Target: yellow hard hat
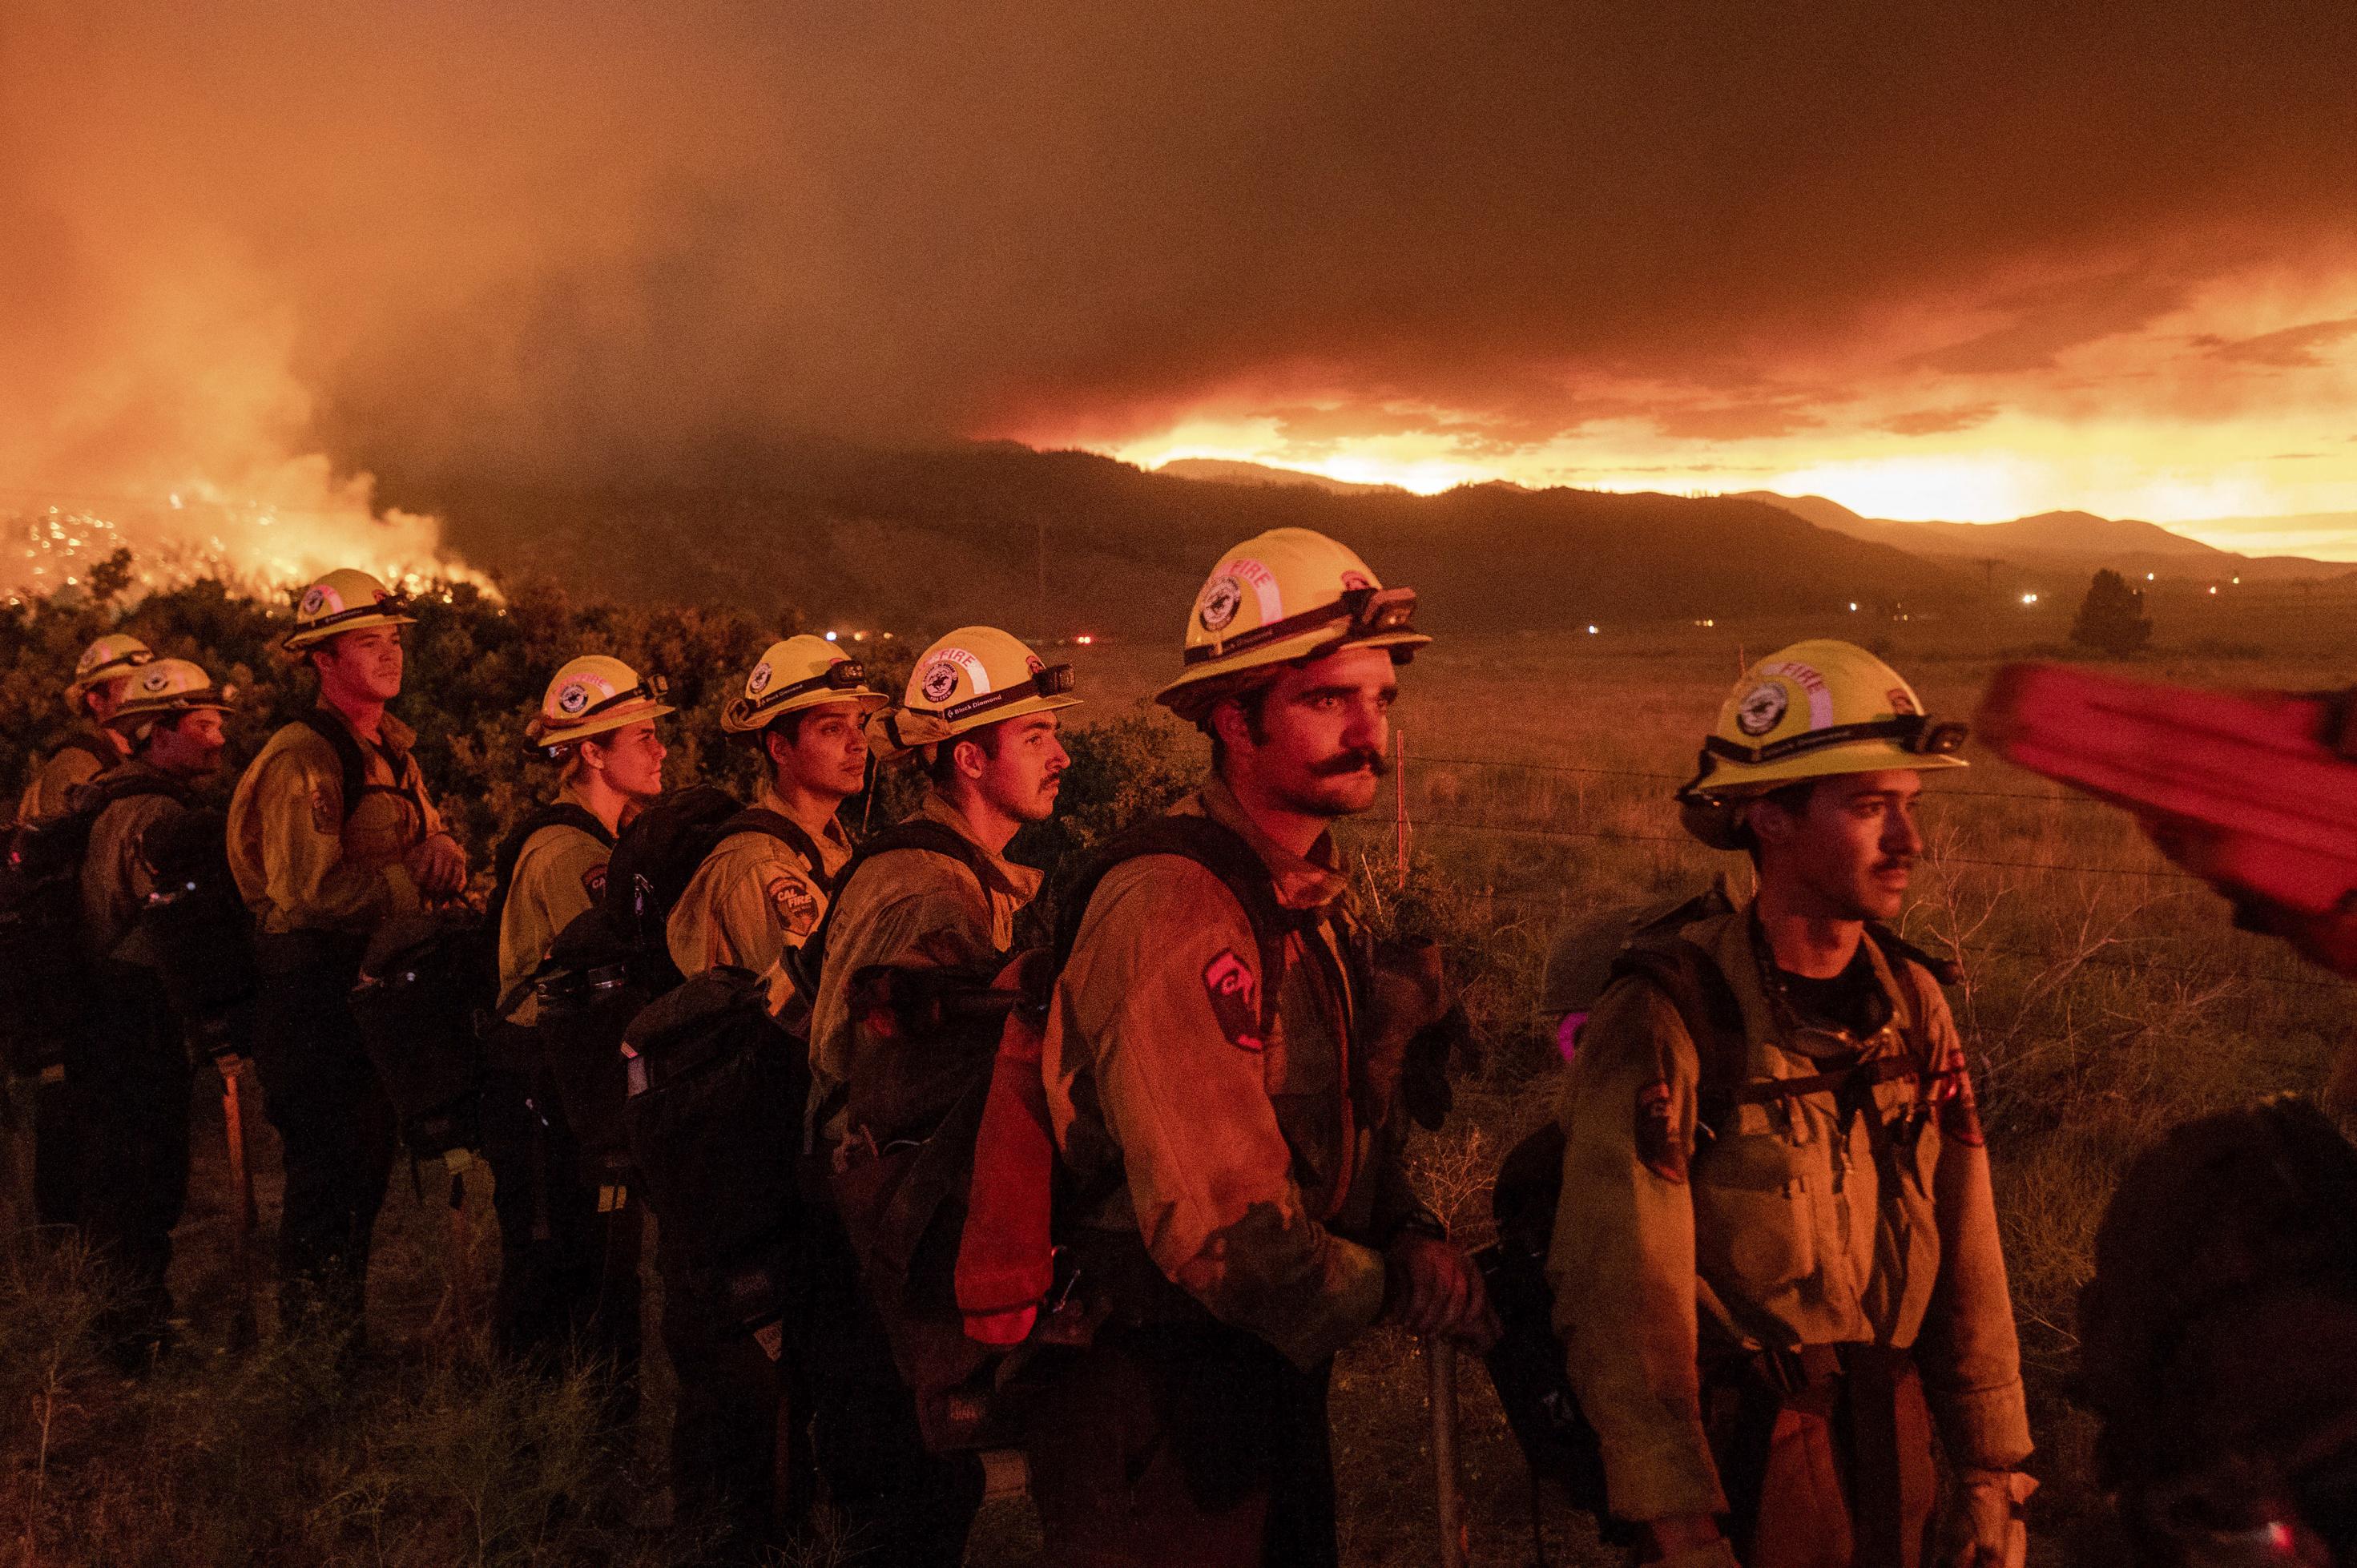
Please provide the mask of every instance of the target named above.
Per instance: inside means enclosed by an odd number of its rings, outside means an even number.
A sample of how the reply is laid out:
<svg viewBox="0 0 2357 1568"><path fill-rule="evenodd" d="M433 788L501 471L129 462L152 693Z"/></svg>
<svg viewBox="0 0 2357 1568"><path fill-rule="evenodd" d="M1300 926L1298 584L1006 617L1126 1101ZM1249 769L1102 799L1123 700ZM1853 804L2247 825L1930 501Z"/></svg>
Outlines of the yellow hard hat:
<svg viewBox="0 0 2357 1568"><path fill-rule="evenodd" d="M79 712L82 696L89 691L110 681L116 680L152 661L156 656L144 642L133 636L119 633L102 636L85 649L77 662L73 680L64 691L68 706Z"/></svg>
<svg viewBox="0 0 2357 1568"><path fill-rule="evenodd" d="M726 733L745 734L760 731L784 714L837 702L856 701L865 714L888 705L889 697L866 685L866 668L820 636L804 634L771 644L748 675L742 695L727 703L720 721Z"/></svg>
<svg viewBox="0 0 2357 1568"><path fill-rule="evenodd" d="M998 628L973 626L953 630L929 647L917 660L900 705L879 715L869 730L872 749L887 761L991 724L1075 705L1073 668L1069 664L1046 665L1023 641Z"/></svg>
<svg viewBox="0 0 2357 1568"><path fill-rule="evenodd" d="M297 603L295 628L281 644L289 654L304 651L344 632L377 627L414 624L414 618L404 613L407 600L390 590L367 572L348 568L332 571L308 586Z"/></svg>
<svg viewBox="0 0 2357 1568"><path fill-rule="evenodd" d="M1738 680L1699 755L1697 775L1678 792L1690 832L1718 847L1738 847L1742 838L1731 812L1717 809L1793 782L1858 772L1966 767L1957 753L1967 736L1967 725L1931 719L1911 687L1879 658L1848 642L1821 639L1794 643L1755 664Z"/></svg>
<svg viewBox="0 0 2357 1568"><path fill-rule="evenodd" d="M232 706L236 693L234 686L217 682L199 666L189 660L165 657L146 663L132 679L121 704L106 722L108 727L136 733L156 719L202 709L227 711Z"/></svg>
<svg viewBox="0 0 2357 1568"><path fill-rule="evenodd" d="M642 679L628 664L608 656L591 655L575 658L562 667L548 685L538 713L527 725L526 735L535 747L548 751L675 711L661 700L667 694L667 684L660 675Z"/></svg>
<svg viewBox="0 0 2357 1568"><path fill-rule="evenodd" d="M1325 656L1346 648L1386 648L1399 662L1431 639L1411 626L1416 598L1412 588L1385 588L1354 551L1312 530L1287 527L1271 530L1229 550L1215 566L1189 612L1183 649L1184 673L1157 693L1156 700L1188 718L1198 718L1214 698L1234 689L1234 675Z"/></svg>

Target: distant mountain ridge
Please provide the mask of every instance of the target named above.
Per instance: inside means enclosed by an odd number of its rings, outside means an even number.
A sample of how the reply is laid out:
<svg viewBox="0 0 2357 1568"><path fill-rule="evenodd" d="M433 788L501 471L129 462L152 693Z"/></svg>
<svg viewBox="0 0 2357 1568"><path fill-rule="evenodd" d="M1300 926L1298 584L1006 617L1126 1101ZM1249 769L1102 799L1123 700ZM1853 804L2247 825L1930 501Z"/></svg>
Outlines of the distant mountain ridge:
<svg viewBox="0 0 2357 1568"><path fill-rule="evenodd" d="M1341 480L1308 471L1244 461L1210 458L1179 458L1164 462L1150 472L1201 481L1313 488L1335 494L1410 494L1400 486Z"/></svg>
<svg viewBox="0 0 2357 1568"><path fill-rule="evenodd" d="M377 466L382 502L439 514L450 546L481 567L645 603L729 605L824 627L888 628L910 636L977 621L1042 636L1176 637L1208 570L1228 546L1277 526L1316 528L1358 548L1385 581L1417 589L1425 625L1442 632L1585 634L1587 626L1754 613L1847 613L1849 601L1923 603L1968 592L1964 575L1890 546L1818 529L1786 510L1748 500L1478 485L1427 497L1389 489L1340 494L1319 486L1178 478L1084 452L1039 452L1006 442L898 451L808 441L714 461L705 472L620 489L555 489L460 474L404 474L391 462Z"/></svg>
<svg viewBox="0 0 2357 1568"><path fill-rule="evenodd" d="M1929 559L1945 562L2008 562L2028 566L2101 565L2179 577L2252 574L2262 577L2330 576L2348 571L2346 564L2287 556L2250 556L2222 549L2147 521L2108 518L2082 511L2054 511L1989 524L1872 519L1822 496L1788 497L1773 491L1747 491L1735 497L1784 509L1816 526L1854 538L1892 545Z"/></svg>

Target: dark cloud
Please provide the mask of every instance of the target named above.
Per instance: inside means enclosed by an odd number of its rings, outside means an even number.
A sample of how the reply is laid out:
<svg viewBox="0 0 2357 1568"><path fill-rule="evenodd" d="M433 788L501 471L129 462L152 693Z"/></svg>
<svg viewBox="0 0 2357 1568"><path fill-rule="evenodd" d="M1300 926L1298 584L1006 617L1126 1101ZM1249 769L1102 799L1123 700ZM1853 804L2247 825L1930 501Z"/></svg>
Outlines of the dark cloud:
<svg viewBox="0 0 2357 1568"><path fill-rule="evenodd" d="M1914 411L1891 416L1874 422L1874 428L1900 435L1919 436L1949 434L1974 428L1994 418L2000 406L1994 403L1980 403L1967 405Z"/></svg>
<svg viewBox="0 0 2357 1568"><path fill-rule="evenodd" d="M1074 1L762 5L597 0L199 6L30 0L10 17L11 97L0 109L0 338L32 364L0 389L0 456L34 449L70 467L153 445L158 418L200 424L221 374L259 357L285 377L250 396L249 423L313 432L342 461L548 476L697 459L792 429L883 436L1139 429L1239 387L1291 412L1351 389L1363 405L1454 410L1468 445L1527 443L1578 425L1641 385L1662 388L1659 429L1720 439L1809 428L1824 399L1729 384L1870 340L1899 318L1964 323L1919 369L1974 376L2040 369L2066 349L2150 324L2207 279L2252 261L2348 252L2357 155L2346 119L2357 12L2174 0L2136 12L2022 1L1899 16L1887 8L1228 0L1152 9ZM2320 343L2258 340L2240 346L2251 363L2292 363Z"/></svg>
<svg viewBox="0 0 2357 1568"><path fill-rule="evenodd" d="M2283 369L2312 368L2324 362L2319 352L2357 335L2357 317L2310 323L2238 340L2206 338L2195 341L2210 357L2240 364Z"/></svg>

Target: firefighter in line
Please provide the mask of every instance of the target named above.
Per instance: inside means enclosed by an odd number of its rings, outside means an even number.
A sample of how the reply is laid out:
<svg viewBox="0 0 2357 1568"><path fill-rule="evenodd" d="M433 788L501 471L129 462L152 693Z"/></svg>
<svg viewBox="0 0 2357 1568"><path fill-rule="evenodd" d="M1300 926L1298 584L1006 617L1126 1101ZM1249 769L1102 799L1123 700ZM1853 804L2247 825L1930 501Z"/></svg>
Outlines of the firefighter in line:
<svg viewBox="0 0 2357 1568"><path fill-rule="evenodd" d="M235 693L190 661L161 658L138 668L105 722L132 746L129 759L81 787L109 798L93 822L81 875L83 927L98 976L97 1015L79 1069L90 1080L81 1108L91 1160L83 1180L82 1229L89 1244L104 1256L118 1289L100 1325L108 1350L125 1369L142 1369L167 1347L174 1300L167 1283L174 1230L185 1208L189 1166L191 1071L184 1033L136 924L156 886L142 851L147 834L189 809L198 788L219 773L225 745L223 719Z"/></svg>
<svg viewBox="0 0 2357 1568"><path fill-rule="evenodd" d="M1210 823L1193 835L1234 847L1117 858L1089 896L1049 1012L1043 1061L1049 1106L1075 1208L1060 1229L1082 1293L1112 1288L1111 1315L1088 1348L1043 1365L1028 1434L1032 1490L1055 1561L1105 1565L1168 1562L1178 1541L1189 1563L1313 1565L1339 1561L1327 1398L1334 1355L1380 1322L1480 1345L1494 1330L1478 1271L1408 1188L1401 1165L1405 1118L1394 1112L1397 1064L1369 1059L1369 962L1331 827L1372 806L1385 766L1397 666L1430 639L1413 628L1414 593L1383 587L1355 553L1312 531L1281 528L1241 543L1222 557L1188 615L1180 674L1157 698L1211 739L1210 777L1173 813Z"/></svg>
<svg viewBox="0 0 2357 1568"><path fill-rule="evenodd" d="M666 924L666 945L683 976L731 965L762 977L774 1016L797 1039L809 1035L809 1003L797 986L792 960L824 912L835 878L852 858L852 839L837 815L842 803L866 787L868 753L863 723L889 699L866 684L864 667L821 637L805 634L774 643L761 655L721 717L722 730L759 748L765 767L752 806L764 826L724 837L688 882ZM779 1360L716 1319L722 1305L697 1297L680 1260L665 1251L666 1286L662 1331L678 1381L671 1448L674 1497L759 1541L773 1535L781 1507L791 1528L803 1522L814 1465L826 1467L837 1504L847 1510L876 1480L838 1461L847 1453L859 1465L866 1454L846 1436L867 1413L836 1397L813 1412L815 1396L844 1387L829 1371L842 1348L813 1338L813 1313L789 1313ZM855 1267L839 1248L808 1264L829 1277L798 1282L816 1294L856 1293ZM777 1496L780 1410L788 1423L786 1498ZM781 1131L800 1142L800 1125Z"/></svg>
<svg viewBox="0 0 2357 1568"><path fill-rule="evenodd" d="M107 723L124 700L132 675L156 657L142 640L125 633L102 635L88 646L78 659L74 679L65 689L65 702L75 721L65 736L54 746L28 780L17 808L20 822L66 811L70 790L118 766L131 755L128 742Z"/></svg>
<svg viewBox="0 0 2357 1568"><path fill-rule="evenodd" d="M126 741L104 723L120 703L131 675L156 657L143 641L125 633L102 635L82 651L63 697L75 723L34 770L23 791L16 816L22 822L67 811L70 791L121 764L130 753ZM33 1194L36 1222L52 1236L78 1222L82 1146L73 1097L63 1063L45 1068L34 1090Z"/></svg>
<svg viewBox="0 0 2357 1568"><path fill-rule="evenodd" d="M1931 960L1889 934L1923 843L1915 822L1923 770L1959 767L1963 725L1932 722L1900 675L1851 644L1816 639L1785 649L1745 672L1726 702L1681 801L1687 829L1711 847L1750 853L1758 892L1748 908L1693 906L1631 940L1652 961L1620 972L1586 1025L1559 1111L1567 1143L1549 1272L1572 1384L1600 1440L1612 1512L1639 1529L1639 1562L1689 1565L2020 1564L2027 1545L2018 1508L2034 1484L2018 1469L2032 1449L1989 1172L1964 1051ZM1934 1548L1934 1427L1956 1478L1949 1546Z"/></svg>
<svg viewBox="0 0 2357 1568"><path fill-rule="evenodd" d="M834 1172L852 1174L894 1144L929 1136L940 1122L950 1083L971 1084L974 1058L939 1041L883 1036L854 1015L854 978L880 970L939 978L950 987L987 987L1021 941L1017 921L1040 889L1041 873L1006 858L1017 832L1053 816L1068 757L1059 737L1060 711L1074 705L1069 666L1048 667L1020 639L995 628L970 626L945 635L918 657L900 704L870 725L881 760L920 762L928 783L918 810L869 843L838 888L827 925L812 1037L812 1116L818 1148L828 1151ZM974 1455L931 1455L925 1451L914 1394L896 1368L871 1279L866 1302L854 1300L850 1320L814 1323L813 1331L846 1348L830 1369L845 1386L833 1397L872 1412L843 1466L867 1477L872 1498L860 1511L881 1525L880 1539L855 1542L893 1564L953 1565L962 1561L967 1534L982 1500L984 1468ZM842 1216L856 1245L861 1217ZM985 1080L992 1046L979 1043Z"/></svg>
<svg viewBox="0 0 2357 1568"><path fill-rule="evenodd" d="M587 655L567 661L551 680L526 733L536 757L559 768L557 792L510 832L496 857L498 999L482 1097L483 1153L492 1168L502 1248L492 1316L493 1341L501 1353L541 1366L555 1366L569 1348L603 1358L622 1389L634 1387L640 1348L640 1210L589 1181L534 1038L537 1010L532 978L560 930L600 901L615 837L663 788L664 748L654 721L674 711L662 701L664 687L609 656Z"/></svg>
<svg viewBox="0 0 2357 1568"><path fill-rule="evenodd" d="M414 734L385 709L403 689L404 604L366 572L331 571L303 593L285 650L317 674L318 705L274 734L239 780L229 811L229 857L241 893L255 918L262 979L253 1053L285 1165L279 1251L282 1316L313 1316L357 1349L364 1341L365 1283L371 1236L395 1154L394 1112L363 1049L348 1001L371 935L382 922L464 892L468 868L463 850L444 828L411 749Z"/></svg>

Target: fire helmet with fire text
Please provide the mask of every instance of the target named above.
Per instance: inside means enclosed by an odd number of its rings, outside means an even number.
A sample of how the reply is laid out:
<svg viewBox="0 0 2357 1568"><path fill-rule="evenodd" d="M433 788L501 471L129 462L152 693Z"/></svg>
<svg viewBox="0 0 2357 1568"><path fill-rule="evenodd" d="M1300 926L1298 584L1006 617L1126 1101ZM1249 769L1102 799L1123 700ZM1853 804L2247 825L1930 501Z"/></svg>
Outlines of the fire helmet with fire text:
<svg viewBox="0 0 2357 1568"><path fill-rule="evenodd" d="M1286 527L1268 531L1229 550L1213 569L1190 608L1184 637L1182 674L1157 692L1156 700L1185 719L1200 724L1215 702L1246 689L1284 665L1311 660L1351 647L1388 649L1398 663L1432 639L1412 627L1416 595L1409 588L1385 588L1356 552L1312 530Z"/></svg>
<svg viewBox="0 0 2357 1568"><path fill-rule="evenodd" d="M132 674L119 707L105 722L109 727L126 733L135 742L143 740L156 721L203 709L228 712L233 705L237 688L228 683L217 683L201 667L191 661L174 658L155 659Z"/></svg>
<svg viewBox="0 0 2357 1568"><path fill-rule="evenodd" d="M546 688L539 711L527 725L527 738L544 754L552 754L573 744L676 711L662 700L669 693L662 676L641 677L625 662L604 655L576 656L560 668Z"/></svg>
<svg viewBox="0 0 2357 1568"><path fill-rule="evenodd" d="M1968 734L1965 725L1932 719L1910 684L1878 657L1846 641L1817 638L1788 646L1749 667L1736 682L1699 754L1696 776L1676 792L1684 827L1712 848L1737 849L1749 842L1742 809L1749 800L1789 784L1853 773L1966 767L1959 752Z"/></svg>
<svg viewBox="0 0 2357 1568"><path fill-rule="evenodd" d="M856 702L864 714L888 705L888 696L867 686L866 666L821 636L803 634L771 644L748 673L741 695L731 701L722 714L721 725L725 733L742 735L760 733L783 714L839 702Z"/></svg>
<svg viewBox="0 0 2357 1568"><path fill-rule="evenodd" d="M991 725L1075 705L1073 670L1070 664L1046 665L1028 645L1006 632L990 627L970 626L952 631L933 643L918 658L900 703L877 714L868 726L870 745L881 761L890 761L913 752L927 753L941 742Z"/></svg>
<svg viewBox="0 0 2357 1568"><path fill-rule="evenodd" d="M379 627L414 625L414 618L406 614L407 599L392 591L366 572L349 568L331 571L307 587L297 602L295 628L281 643L287 653L299 653L316 647L342 633Z"/></svg>
<svg viewBox="0 0 2357 1568"><path fill-rule="evenodd" d="M141 639L124 633L103 635L89 645L77 660L73 681L64 689L67 705L79 713L84 694L107 682L124 678L156 657Z"/></svg>

